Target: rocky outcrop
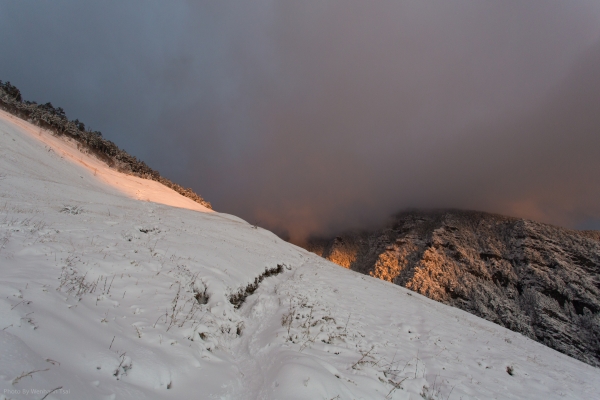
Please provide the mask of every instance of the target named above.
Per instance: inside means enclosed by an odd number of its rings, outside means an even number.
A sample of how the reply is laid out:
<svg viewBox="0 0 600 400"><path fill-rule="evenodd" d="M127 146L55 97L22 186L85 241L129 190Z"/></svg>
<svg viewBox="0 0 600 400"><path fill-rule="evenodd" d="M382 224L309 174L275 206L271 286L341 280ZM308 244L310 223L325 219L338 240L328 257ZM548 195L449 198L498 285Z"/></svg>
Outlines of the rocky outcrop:
<svg viewBox="0 0 600 400"><path fill-rule="evenodd" d="M478 212L445 210L429 212L405 212L396 216L392 224L379 231L346 233L333 239L312 239L306 248L345 267L401 285L433 299L464 310L527 336L554 349L594 366L600 367L600 231L575 231L536 222Z"/></svg>

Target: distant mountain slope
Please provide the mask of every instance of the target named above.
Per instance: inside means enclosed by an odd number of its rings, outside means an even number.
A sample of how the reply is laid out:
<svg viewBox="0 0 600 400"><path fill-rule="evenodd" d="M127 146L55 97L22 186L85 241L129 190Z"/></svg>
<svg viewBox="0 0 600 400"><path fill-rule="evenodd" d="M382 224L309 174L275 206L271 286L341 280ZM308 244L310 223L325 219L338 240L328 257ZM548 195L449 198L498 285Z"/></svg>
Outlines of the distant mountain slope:
<svg viewBox="0 0 600 400"><path fill-rule="evenodd" d="M392 284L339 267L235 217L211 211L160 184L116 172L108 168L88 168L97 161L87 153L67 153L36 126L0 111L0 400L59 399L214 399L235 400L324 399L407 400L438 399L593 399L600 391L600 370L497 325ZM153 185L151 197L132 197L122 186L142 187L140 182ZM79 152L69 139L65 141L73 152Z"/></svg>
<svg viewBox="0 0 600 400"><path fill-rule="evenodd" d="M332 239L314 239L306 246L309 250L347 268L404 286L430 298L459 308L520 333L591 365L600 366L600 233L594 231L580 232L535 222L478 212L454 211L405 212L398 215L390 226L374 232L346 233Z"/></svg>

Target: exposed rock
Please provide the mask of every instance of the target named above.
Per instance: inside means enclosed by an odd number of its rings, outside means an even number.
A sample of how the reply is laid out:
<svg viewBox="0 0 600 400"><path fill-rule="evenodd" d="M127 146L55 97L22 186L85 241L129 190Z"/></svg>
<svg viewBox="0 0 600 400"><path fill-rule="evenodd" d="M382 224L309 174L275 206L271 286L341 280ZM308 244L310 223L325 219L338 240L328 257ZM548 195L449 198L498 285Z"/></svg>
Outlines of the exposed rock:
<svg viewBox="0 0 600 400"><path fill-rule="evenodd" d="M600 231L575 231L536 222L471 211L444 210L428 212L415 211L400 213L386 229L372 232L350 232L332 239L312 239L306 248L347 268L401 285L435 300L457 307L529 337L552 348L596 367L600 367Z"/></svg>

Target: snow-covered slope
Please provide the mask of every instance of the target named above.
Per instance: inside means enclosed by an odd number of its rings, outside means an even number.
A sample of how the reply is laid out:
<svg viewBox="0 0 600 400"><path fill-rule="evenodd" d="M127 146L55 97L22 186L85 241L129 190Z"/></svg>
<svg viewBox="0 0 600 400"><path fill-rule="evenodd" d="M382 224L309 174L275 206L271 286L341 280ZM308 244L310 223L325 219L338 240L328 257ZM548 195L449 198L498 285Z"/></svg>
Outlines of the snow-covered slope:
<svg viewBox="0 0 600 400"><path fill-rule="evenodd" d="M45 399L213 399L416 399L595 398L600 392L600 371L496 325L383 281L343 269L230 215L211 212L167 189L108 170L90 156L26 123L0 113L0 398L40 399L53 390Z"/></svg>

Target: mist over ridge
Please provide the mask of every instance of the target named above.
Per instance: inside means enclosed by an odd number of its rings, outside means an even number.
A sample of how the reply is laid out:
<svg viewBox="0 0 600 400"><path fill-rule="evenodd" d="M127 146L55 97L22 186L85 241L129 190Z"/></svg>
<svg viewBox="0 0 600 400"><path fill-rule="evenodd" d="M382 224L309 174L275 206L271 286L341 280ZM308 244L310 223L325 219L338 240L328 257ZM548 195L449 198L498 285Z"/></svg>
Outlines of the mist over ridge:
<svg viewBox="0 0 600 400"><path fill-rule="evenodd" d="M600 4L589 1L482 2L459 0L429 2L379 0L367 3L356 1L298 2L254 1L223 4L184 2L147 5L141 1L107 6L64 1L56 3L4 2L0 7L0 31L6 39L0 45L5 60L0 67L0 79L13 81L27 98L62 106L70 115L86 122L172 180L195 189L219 211L231 213L299 240L311 234L327 234L352 227L377 225L396 212L407 207L477 209L574 227L600 220L600 188L597 184L600 110Z"/></svg>

